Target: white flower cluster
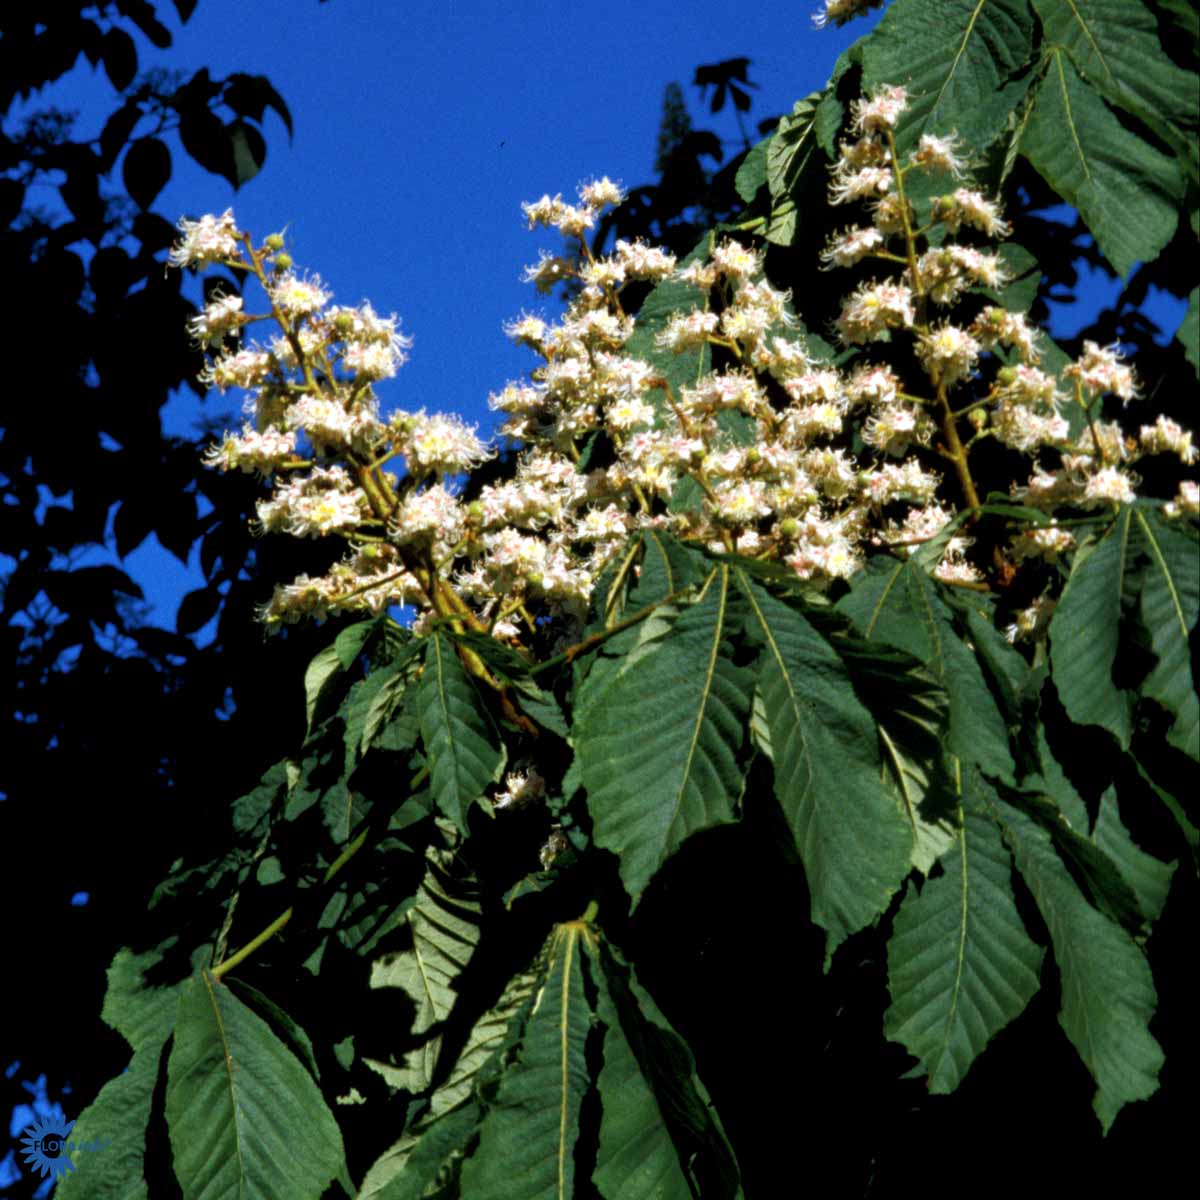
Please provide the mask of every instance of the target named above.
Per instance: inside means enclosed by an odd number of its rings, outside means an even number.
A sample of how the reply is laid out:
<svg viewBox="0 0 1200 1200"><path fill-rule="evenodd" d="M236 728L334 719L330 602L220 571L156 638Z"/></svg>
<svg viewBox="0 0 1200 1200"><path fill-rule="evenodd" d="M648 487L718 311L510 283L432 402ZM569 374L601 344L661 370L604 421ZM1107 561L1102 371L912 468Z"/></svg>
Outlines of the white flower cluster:
<svg viewBox="0 0 1200 1200"><path fill-rule="evenodd" d="M938 534L954 516L932 454L950 462L967 505L978 505L969 468L969 448L986 437L1034 459L1034 474L1013 493L1029 506L1096 508L1130 501L1137 481L1127 468L1139 455L1170 453L1194 462L1191 434L1163 417L1131 439L1098 414L1101 397L1136 398L1137 382L1115 347L1094 346L1057 377L1040 368L1039 336L1022 315L978 299L1010 282L1001 255L959 238L1001 238L1009 231L995 202L967 186L954 137L923 136L905 162L897 162L893 132L909 100L903 88L887 87L853 105L852 134L833 170L829 202L865 204L871 220L837 233L821 257L826 270L877 260L888 274L862 282L845 300L834 327L843 346L866 349L848 370L815 355L799 330L790 295L771 286L759 250L727 237L683 265L658 247L618 240L608 256L596 257L585 239L605 207L621 203L622 190L606 177L581 187L576 205L548 195L523 207L527 221L578 240L579 254L542 255L525 277L543 292L565 283L574 297L556 322L525 313L506 332L541 359L527 381L510 383L489 398L516 453L509 473L463 497L461 479L493 454L471 429L454 416L400 411L381 421L371 384L396 372L409 345L392 318L334 305L319 278L297 275L277 235L256 248L230 215L185 223L175 263L231 262L257 276L280 334L267 346L224 347L251 321L238 298L218 297L190 326L197 340L217 351L203 376L214 386L246 389L253 422L208 451L209 464L281 477L257 511L262 529L347 539L351 553L327 576L280 587L263 614L270 624L352 607L377 612L399 601L416 605L418 632L439 619L520 643L577 633L598 576L636 528L663 528L713 549L780 561L819 587L854 573L872 544L910 551ZM689 296L669 318L640 326L621 302L625 290L668 280ZM1074 545L1071 533L1052 524L1015 536L1010 557L1051 561ZM936 573L950 584L985 586L962 534L949 539ZM921 228L904 181L918 170L953 178L953 190L933 200ZM682 353L707 367L674 384L658 367ZM496 805L517 807L534 782L513 776ZM1196 486L1186 484L1169 512L1195 513ZM653 333L656 355L629 352L637 329ZM1018 631L1043 628L1044 605ZM969 300L974 316L955 321L955 309ZM907 340L912 358L895 355L893 343ZM871 360L880 343L887 344L888 362ZM405 465L402 477L382 468L389 460ZM831 18L860 5L827 5ZM896 373L906 360L913 380Z"/></svg>

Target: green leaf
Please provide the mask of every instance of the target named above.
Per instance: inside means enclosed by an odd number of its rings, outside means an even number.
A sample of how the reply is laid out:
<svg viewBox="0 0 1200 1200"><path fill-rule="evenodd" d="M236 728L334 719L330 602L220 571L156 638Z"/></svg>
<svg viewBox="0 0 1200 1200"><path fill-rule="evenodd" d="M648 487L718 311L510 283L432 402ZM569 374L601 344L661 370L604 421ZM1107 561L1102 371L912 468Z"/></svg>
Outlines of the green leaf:
<svg viewBox="0 0 1200 1200"><path fill-rule="evenodd" d="M364 1179L359 1200L379 1196L381 1200L415 1200L423 1196L446 1161L458 1155L482 1117L483 1107L470 1097L481 1083L496 1076L505 1053L517 1044L523 1031L544 964L540 963L510 980L497 1004L478 1020L470 1032L449 1078L437 1089L431 1099L428 1112L374 1163Z"/></svg>
<svg viewBox="0 0 1200 1200"><path fill-rule="evenodd" d="M1200 287L1192 289L1185 315L1175 335L1176 339L1183 345L1186 358L1194 367L1199 378L1200 376Z"/></svg>
<svg viewBox="0 0 1200 1200"><path fill-rule="evenodd" d="M770 135L754 145L747 153L735 176L735 188L738 194L746 204L752 203L761 187L767 180L766 162L767 158L767 149L771 139Z"/></svg>
<svg viewBox="0 0 1200 1200"><path fill-rule="evenodd" d="M997 827L975 794L989 785L975 771L966 776L962 818L953 844L940 860L945 873L926 881L919 893L910 889L897 915L888 949L890 1006L885 1016L885 1033L919 1059L931 1093L952 1093L991 1038L1021 1013L1037 989L1043 952L1028 936L1018 913L1010 879L1012 861Z"/></svg>
<svg viewBox="0 0 1200 1200"><path fill-rule="evenodd" d="M957 798L952 794L944 749L950 704L944 688L911 655L874 643L850 644L840 637L834 647L849 669L856 693L876 721L885 784L891 789L913 832L912 864L925 875L953 841L957 825Z"/></svg>
<svg viewBox="0 0 1200 1200"><path fill-rule="evenodd" d="M1140 617L1158 662L1141 686L1142 693L1160 703L1174 718L1166 740L1195 760L1200 760L1200 705L1192 675L1190 637L1200 615L1200 550L1195 537L1168 524L1157 511L1138 508L1134 517L1141 547L1150 559L1143 573L1140 600Z"/></svg>
<svg viewBox="0 0 1200 1200"><path fill-rule="evenodd" d="M795 103L792 113L781 118L767 147L765 170L772 201L772 209L766 236L769 242L789 246L795 238L797 217L796 198L803 190L806 175L824 165L826 161L817 143L815 135L815 119L820 93L815 93Z"/></svg>
<svg viewBox="0 0 1200 1200"><path fill-rule="evenodd" d="M1049 627L1052 678L1066 712L1077 725L1098 725L1110 731L1124 750L1128 748L1133 727L1129 696L1114 685L1112 673L1118 646L1124 581L1131 554L1132 509L1124 508L1113 526L1098 538L1090 537L1076 553L1068 580Z"/></svg>
<svg viewBox="0 0 1200 1200"><path fill-rule="evenodd" d="M374 634L378 633L388 618L373 618L358 622L342 630L335 639L334 647L338 655L341 667L346 670L350 669L361 654Z"/></svg>
<svg viewBox="0 0 1200 1200"><path fill-rule="evenodd" d="M174 1026L180 993L187 981L170 986L149 985L146 978L151 969L159 966L163 953L172 948L173 939L157 949L137 956L127 949L119 950L110 967L103 1011L103 1020L123 1035L135 1052L125 1072L105 1084L96 1098L77 1119L71 1135L78 1142L108 1143L102 1151L75 1151L72 1161L86 1168L60 1178L55 1195L73 1200L141 1200L148 1195L145 1180L146 1129L150 1123L162 1049Z"/></svg>
<svg viewBox="0 0 1200 1200"><path fill-rule="evenodd" d="M884 560L871 563L851 581L852 591L837 604L838 610L851 618L862 636L903 650L923 664L946 691L950 707L948 750L968 764L974 763L991 776L1010 781L1014 779L1014 767L1008 743L1008 727L987 684L980 662L956 628L953 611L944 600L938 586L912 561Z"/></svg>
<svg viewBox="0 0 1200 1200"><path fill-rule="evenodd" d="M456 1109L425 1128L406 1135L370 1169L356 1200L419 1200L430 1195L430 1191L452 1168L478 1127L484 1111L479 1103L471 1102Z"/></svg>
<svg viewBox="0 0 1200 1200"><path fill-rule="evenodd" d="M295 1200L319 1200L329 1183L342 1171L344 1156L340 1131L315 1082L292 1052L275 1035L268 1024L204 970L190 981L180 996L173 1046L169 1057L165 1107L176 1173L185 1200L287 1195Z"/></svg>
<svg viewBox="0 0 1200 1200"><path fill-rule="evenodd" d="M475 687L462 667L452 642L437 632L427 638L424 672L417 693L422 741L429 759L433 794L438 807L463 833L467 833L467 810L499 776L504 762L504 749L488 714L482 709Z"/></svg>
<svg viewBox="0 0 1200 1200"><path fill-rule="evenodd" d="M1038 86L1032 111L1021 135L1020 150L1055 191L1078 210L1102 252L1119 275L1126 278L1137 261L1152 261L1170 240L1177 224L1177 206L1183 180L1175 163L1122 125L1095 89L1083 81L1069 56L1061 50L1051 51L1045 75Z"/></svg>
<svg viewBox="0 0 1200 1200"><path fill-rule="evenodd" d="M1106 98L1143 120L1158 136L1179 149L1196 127L1196 76L1174 65L1165 52L1154 14L1139 0L1033 0L1047 41L1067 49L1081 77L1102 92Z"/></svg>
<svg viewBox="0 0 1200 1200"><path fill-rule="evenodd" d="M593 1184L605 1200L692 1200L693 1196L730 1197L737 1195L737 1171L728 1147L709 1110L688 1049L633 978L628 968L606 947L584 941L591 955L598 996L597 1014L604 1030L603 1063L597 1082L602 1112Z"/></svg>
<svg viewBox="0 0 1200 1200"><path fill-rule="evenodd" d="M444 854L431 847L427 852L427 871L414 902L405 912L399 923L411 936L411 948L379 958L372 965L370 984L371 989L400 988L411 1000L416 1010L409 1032L421 1042L405 1054L402 1067L367 1060L392 1086L416 1093L431 1086L442 1042L441 1029L457 1001L456 982L469 961L479 940L481 909L476 891L453 879L440 860Z"/></svg>
<svg viewBox="0 0 1200 1200"><path fill-rule="evenodd" d="M1115 865L1122 878L1136 896L1138 904L1148 926L1158 919L1166 902L1176 863L1165 863L1144 851L1134 843L1120 817L1115 789L1111 787L1101 795L1098 813L1092 836L1096 844Z"/></svg>
<svg viewBox="0 0 1200 1200"><path fill-rule="evenodd" d="M1034 22L1026 0L896 0L863 46L863 91L868 92L880 85L904 85L911 99L896 131L901 150L915 143L922 132L943 136L954 130L973 153L980 153L1001 134L1029 85L1022 72L1032 55Z"/></svg>
<svg viewBox="0 0 1200 1200"><path fill-rule="evenodd" d="M744 771L737 758L744 739L750 695L749 674L733 664L727 643L731 625L729 568L714 569L701 599L684 610L668 634L635 664L600 682L589 676L580 690L579 705L588 715L577 732L575 744L597 844L619 854L621 879L635 903L661 865L693 832L731 821L744 784ZM600 699L588 695L589 688L605 688Z"/></svg>
<svg viewBox="0 0 1200 1200"><path fill-rule="evenodd" d="M912 835L906 820L881 781L881 764L874 722L855 695L847 669L831 647L799 612L772 597L739 571L737 581L747 602L746 625L747 635L762 647L756 669L770 730L776 794L793 833L809 881L813 920L828 931L828 958L844 938L865 926L884 910L910 866Z"/></svg>
<svg viewBox="0 0 1200 1200"><path fill-rule="evenodd" d="M1060 855L1072 864L1096 907L1136 937L1143 931L1143 917L1135 894L1122 877L1115 864L1093 840L1064 821L1052 799L1027 788L1019 793L1011 793L1010 800L1046 829Z"/></svg>
<svg viewBox="0 0 1200 1200"><path fill-rule="evenodd" d="M343 669L342 660L335 643L319 652L311 661L305 673L305 682L307 730L311 733L315 726L318 706L330 683Z"/></svg>
<svg viewBox="0 0 1200 1200"><path fill-rule="evenodd" d="M495 1096L481 1125L477 1150L462 1164L461 1191L476 1200L569 1200L574 1194L574 1155L580 1109L588 1083L585 1045L592 1016L584 990L580 942L594 936L583 922L556 926L545 980L515 1059L502 1074Z"/></svg>
<svg viewBox="0 0 1200 1200"><path fill-rule="evenodd" d="M1116 924L1089 904L1055 853L1048 832L1027 815L994 796L987 801L1013 851L1019 871L1031 891L1049 931L1062 982L1060 1023L1099 1087L1093 1106L1106 1133L1123 1104L1150 1096L1158 1087L1157 1077L1164 1059L1161 1049L1147 1028L1156 1008L1156 993L1147 961L1129 936Z"/></svg>

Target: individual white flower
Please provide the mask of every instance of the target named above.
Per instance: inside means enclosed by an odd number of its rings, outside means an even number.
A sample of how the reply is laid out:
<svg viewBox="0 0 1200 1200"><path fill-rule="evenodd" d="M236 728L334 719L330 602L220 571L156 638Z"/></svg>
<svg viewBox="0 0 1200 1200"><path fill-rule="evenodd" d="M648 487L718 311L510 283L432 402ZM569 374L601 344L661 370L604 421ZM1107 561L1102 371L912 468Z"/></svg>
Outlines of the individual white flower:
<svg viewBox="0 0 1200 1200"><path fill-rule="evenodd" d="M211 263L239 259L239 244L244 235L237 227L231 209L227 209L221 216L206 215L198 221L190 221L181 217L177 226L183 234L182 238L171 250L168 260L174 267L201 266Z"/></svg>
<svg viewBox="0 0 1200 1200"><path fill-rule="evenodd" d="M290 271L284 273L272 282L270 292L272 302L286 318L294 318L312 315L322 309L329 299L329 293L322 288L319 277L302 278Z"/></svg>
<svg viewBox="0 0 1200 1200"><path fill-rule="evenodd" d="M1119 347L1116 343L1103 347L1090 340L1084 340L1084 354L1073 364L1064 370L1064 374L1078 379L1089 399L1104 394L1117 395L1125 404L1139 396L1136 378L1131 368L1125 365Z"/></svg>
<svg viewBox="0 0 1200 1200"><path fill-rule="evenodd" d="M946 322L920 337L916 349L917 355L935 382L949 386L968 376L972 373L980 351L979 343L966 330Z"/></svg>
<svg viewBox="0 0 1200 1200"><path fill-rule="evenodd" d="M954 134L944 137L940 137L930 134L923 134L920 138L916 149L912 155L912 161L927 170L937 170L946 172L957 178L961 178L965 168L965 163L956 152L958 140Z"/></svg>
<svg viewBox="0 0 1200 1200"><path fill-rule="evenodd" d="M903 87L882 85L874 90L868 98L861 98L851 103L852 124L856 131L862 134L882 133L894 129L899 118L907 106L907 92Z"/></svg>
<svg viewBox="0 0 1200 1200"><path fill-rule="evenodd" d="M213 298L202 312L188 322L188 331L200 346L221 346L226 335L236 334L243 321L243 300L241 296L230 296L218 295Z"/></svg>

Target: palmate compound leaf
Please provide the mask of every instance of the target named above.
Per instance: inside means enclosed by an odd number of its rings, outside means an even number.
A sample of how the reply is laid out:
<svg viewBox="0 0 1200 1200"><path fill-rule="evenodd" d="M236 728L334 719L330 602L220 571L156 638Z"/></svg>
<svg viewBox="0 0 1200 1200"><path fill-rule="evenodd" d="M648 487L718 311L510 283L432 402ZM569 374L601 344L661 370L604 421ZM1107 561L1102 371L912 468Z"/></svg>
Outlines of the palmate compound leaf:
<svg viewBox="0 0 1200 1200"><path fill-rule="evenodd" d="M421 1039L418 1045L406 1053L401 1066L367 1060L391 1085L417 1094L430 1086L443 1040L439 1027L446 1021L456 1001L455 982L468 963L479 940L481 906L475 889L455 880L441 860L446 854L434 848L427 849L427 869L414 902L399 920L412 936L412 947L378 958L372 965L370 988L400 988L416 1007L410 1034Z"/></svg>
<svg viewBox="0 0 1200 1200"><path fill-rule="evenodd" d="M119 950L109 970L102 1019L126 1038L135 1051L127 1069L104 1085L95 1101L80 1114L70 1134L79 1143L108 1143L102 1152L75 1152L76 1171L61 1178L54 1194L73 1200L144 1200L148 1195L145 1173L146 1130L150 1122L162 1048L174 1026L180 992L186 982L168 986L148 985L145 974L156 964L170 944L137 956L127 949ZM86 1153L86 1171L78 1169Z"/></svg>
<svg viewBox="0 0 1200 1200"><path fill-rule="evenodd" d="M474 686L460 662L453 643L436 632L427 638L424 669L417 695L422 740L429 760L433 794L439 810L454 822L463 833L467 833L467 810L498 777L504 764L504 749L488 713L483 709Z"/></svg>
<svg viewBox="0 0 1200 1200"><path fill-rule="evenodd" d="M881 763L875 723L857 698L845 664L800 612L774 598L739 571L735 578L745 601L745 629L750 639L761 647L755 673L765 709L774 767L775 792L795 838L810 887L813 920L827 930L828 957L843 939L865 926L884 910L910 868L912 836L907 820L881 780Z"/></svg>
<svg viewBox="0 0 1200 1200"><path fill-rule="evenodd" d="M597 1015L603 1028L603 1062L597 1082L602 1112L593 1184L605 1200L688 1200L697 1195L718 1200L738 1195L738 1173L733 1157L709 1108L705 1091L697 1078L691 1054L629 970L604 943L585 943L597 989Z"/></svg>
<svg viewBox="0 0 1200 1200"><path fill-rule="evenodd" d="M583 943L596 937L587 924L580 920L555 927L545 977L515 1057L504 1071L480 1127L478 1146L462 1165L461 1192L475 1200L570 1200L574 1195L575 1147L579 1131L579 1114L589 1078L585 1048L593 1013L584 991Z"/></svg>
<svg viewBox="0 0 1200 1200"><path fill-rule="evenodd" d="M993 819L985 809L978 793L989 785L974 771L965 774L961 819L953 843L940 859L944 873L925 882L919 893L910 889L897 915L888 949L889 985L892 1003L885 1016L885 1033L919 1059L934 1094L953 1092L990 1039L1021 1013L1037 989L1043 952L1028 936L1018 913L1011 883L1011 856Z"/></svg>
<svg viewBox="0 0 1200 1200"><path fill-rule="evenodd" d="M597 844L619 854L621 879L636 904L653 875L688 836L704 828L731 821L745 782L739 753L745 738L751 693L750 675L732 662L728 642L732 625L730 569L723 566L714 568L698 601L683 610L673 626L640 658L612 672L591 672L579 690L579 707L583 715L574 741Z"/></svg>
<svg viewBox="0 0 1200 1200"><path fill-rule="evenodd" d="M319 1200L328 1184L345 1169L341 1133L311 1075L265 1021L204 970L181 990L168 1071L165 1106L177 1180L185 1200L250 1200L285 1195L296 1200Z"/></svg>
<svg viewBox="0 0 1200 1200"><path fill-rule="evenodd" d="M1156 1091L1164 1054L1148 1028L1158 1001L1146 957L1121 927L1090 905L1055 852L1050 833L1026 813L996 796L985 796L985 803L1002 828L1021 875L1031 892L1049 931L1062 985L1060 1023L1098 1085L1093 1106L1106 1133L1123 1104L1147 1097Z"/></svg>
<svg viewBox="0 0 1200 1200"><path fill-rule="evenodd" d="M922 132L942 136L954 131L974 153L982 152L1004 129L1011 113L1023 99L1029 80L1021 74L1032 53L1034 22L1026 0L896 0L862 48L864 92L881 85L904 85L911 100L896 132L901 149L915 143Z"/></svg>

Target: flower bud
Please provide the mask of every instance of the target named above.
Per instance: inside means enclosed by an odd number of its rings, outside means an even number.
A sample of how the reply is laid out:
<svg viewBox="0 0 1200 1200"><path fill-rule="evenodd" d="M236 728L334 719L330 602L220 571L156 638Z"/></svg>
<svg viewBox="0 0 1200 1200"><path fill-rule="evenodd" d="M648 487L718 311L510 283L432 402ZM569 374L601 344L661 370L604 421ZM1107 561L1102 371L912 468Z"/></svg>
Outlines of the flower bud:
<svg viewBox="0 0 1200 1200"><path fill-rule="evenodd" d="M1018 377L1017 370L1009 365L1000 369L997 373L997 381L1003 386L1007 387L1015 383Z"/></svg>
<svg viewBox="0 0 1200 1200"><path fill-rule="evenodd" d="M796 536L799 532L800 528L799 522L794 518L789 517L781 521L778 526L780 534L785 537L791 538Z"/></svg>
<svg viewBox="0 0 1200 1200"><path fill-rule="evenodd" d="M971 411L968 415L971 424L977 431L983 429L987 423L988 417L986 410L978 408Z"/></svg>
<svg viewBox="0 0 1200 1200"><path fill-rule="evenodd" d="M757 447L750 447L746 452L744 456L745 465L752 466L761 461L761 454Z"/></svg>
<svg viewBox="0 0 1200 1200"><path fill-rule="evenodd" d="M333 324L336 331L341 334L346 334L353 330L355 322L354 314L344 311L338 313L335 318Z"/></svg>
<svg viewBox="0 0 1200 1200"><path fill-rule="evenodd" d="M540 572L534 571L529 573L525 577L526 583L531 587L536 589L541 587L544 581L543 575Z"/></svg>
<svg viewBox="0 0 1200 1200"><path fill-rule="evenodd" d="M476 500L469 503L466 507L466 512L469 522L476 524L481 523L484 517L485 513L484 507L481 501Z"/></svg>

